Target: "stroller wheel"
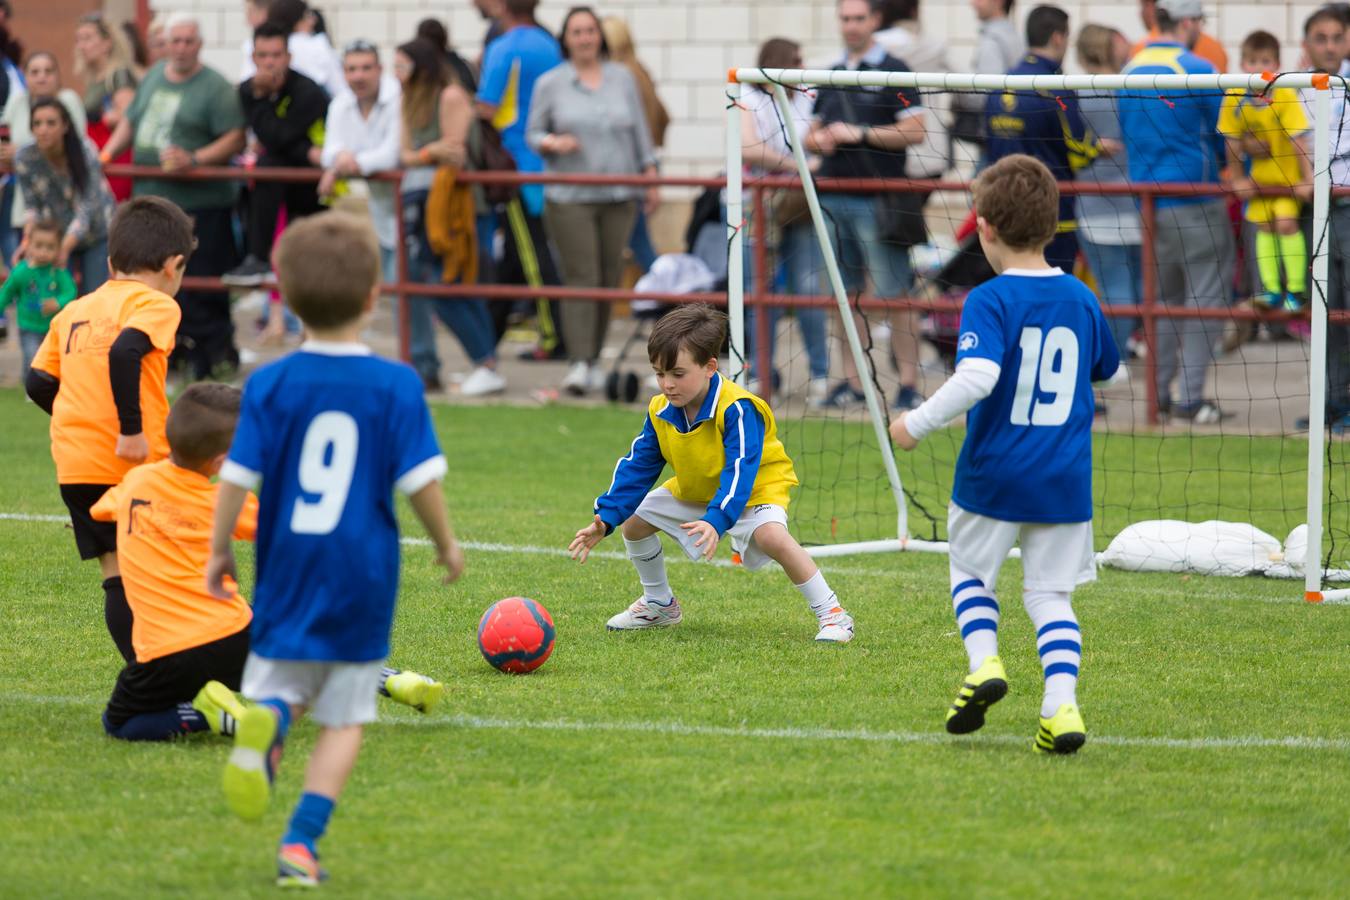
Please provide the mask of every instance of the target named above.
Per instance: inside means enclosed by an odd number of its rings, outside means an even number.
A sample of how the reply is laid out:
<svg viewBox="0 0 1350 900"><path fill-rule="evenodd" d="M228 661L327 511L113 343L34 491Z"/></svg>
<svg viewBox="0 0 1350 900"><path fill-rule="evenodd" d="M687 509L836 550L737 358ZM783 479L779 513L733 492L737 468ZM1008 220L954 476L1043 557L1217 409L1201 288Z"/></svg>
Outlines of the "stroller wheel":
<svg viewBox="0 0 1350 900"><path fill-rule="evenodd" d="M619 400L620 374L617 370L607 373L604 389L606 398L612 402L616 402Z"/></svg>
<svg viewBox="0 0 1350 900"><path fill-rule="evenodd" d="M640 387L638 376L634 373L630 372L623 375L623 401L631 403L637 399Z"/></svg>

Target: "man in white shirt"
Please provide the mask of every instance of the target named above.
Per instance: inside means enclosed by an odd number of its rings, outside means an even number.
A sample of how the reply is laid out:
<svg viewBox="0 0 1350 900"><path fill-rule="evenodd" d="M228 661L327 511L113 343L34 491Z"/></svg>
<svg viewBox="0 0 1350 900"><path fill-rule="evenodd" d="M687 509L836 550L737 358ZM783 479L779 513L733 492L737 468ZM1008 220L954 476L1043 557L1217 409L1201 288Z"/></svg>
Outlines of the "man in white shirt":
<svg viewBox="0 0 1350 900"><path fill-rule="evenodd" d="M325 127L325 140L320 163L324 170L318 189L321 197L342 192L341 184L351 193L354 184L348 179L361 179L374 173L397 169L401 137L401 92L397 80L384 77L377 47L369 41L358 39L349 43L343 51L343 68L347 89L338 94L329 105ZM369 181L367 194L370 212L379 242L385 279L393 280L395 273L395 250L397 235L394 207L394 186L393 182Z"/></svg>

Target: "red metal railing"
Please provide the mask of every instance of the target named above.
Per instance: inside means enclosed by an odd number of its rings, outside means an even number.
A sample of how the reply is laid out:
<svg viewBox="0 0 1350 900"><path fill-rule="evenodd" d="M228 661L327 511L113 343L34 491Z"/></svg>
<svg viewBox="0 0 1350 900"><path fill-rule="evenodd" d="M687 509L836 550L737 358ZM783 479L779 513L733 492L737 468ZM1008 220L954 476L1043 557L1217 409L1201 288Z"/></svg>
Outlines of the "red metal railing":
<svg viewBox="0 0 1350 900"><path fill-rule="evenodd" d="M408 281L401 194L395 189L395 215L398 226L397 281L385 288L399 299L399 344L401 357L408 359L407 297L414 296L516 300L553 299L616 303L642 298L667 303L701 302L725 306L727 293L653 294L621 289L485 284L426 284ZM1159 306L1156 279L1144 277L1142 303L1136 306L1103 305L1106 316L1141 319L1146 347L1148 421L1157 422L1156 357L1157 320L1161 318L1272 321L1285 321L1289 315L1230 308L1176 308ZM1147 274L1153 270L1157 199L1165 197L1223 196L1228 192L1220 186L1187 184L1082 184L1067 181L1059 186L1065 194L1139 197L1142 227L1141 270ZM605 186L726 188L726 178L496 172L463 172L459 178L468 184L560 184ZM111 164L105 167L108 176L191 181L218 180L317 183L322 173L318 169L205 167L168 173L156 167ZM744 295L747 307L834 308L838 304L832 295L790 295L770 293L762 288L770 282L766 241L758 238L750 243L751 287ZM896 192L968 192L971 182L947 180L818 179L815 186L822 192L867 193ZM757 238L766 221L766 193L800 187L801 181L794 175L747 177L743 186L750 192L751 224ZM886 299L864 296L854 300L859 309L878 311L902 309L957 313L962 301L918 297ZM768 372L772 366L768 315L755 316L755 371ZM218 278L185 278L185 289L220 290L228 287ZM1331 311L1328 319L1337 324L1350 325L1350 311ZM385 172L371 178L399 185L401 172ZM766 400L771 390L771 378L760 379ZM1334 197L1350 197L1350 187L1334 189Z"/></svg>

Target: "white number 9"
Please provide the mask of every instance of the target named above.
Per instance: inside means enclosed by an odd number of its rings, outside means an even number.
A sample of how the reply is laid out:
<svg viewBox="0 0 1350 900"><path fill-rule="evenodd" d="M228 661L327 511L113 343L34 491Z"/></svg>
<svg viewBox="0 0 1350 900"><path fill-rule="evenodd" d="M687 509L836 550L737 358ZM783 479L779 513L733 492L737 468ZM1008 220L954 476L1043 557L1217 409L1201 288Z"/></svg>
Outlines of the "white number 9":
<svg viewBox="0 0 1350 900"><path fill-rule="evenodd" d="M356 463L359 435L356 421L345 412L327 411L315 417L307 429L302 446L298 472L300 488L306 493L318 495L318 500L312 503L301 496L295 500L290 524L292 532L300 534L322 535L331 533L338 526L348 495Z"/></svg>

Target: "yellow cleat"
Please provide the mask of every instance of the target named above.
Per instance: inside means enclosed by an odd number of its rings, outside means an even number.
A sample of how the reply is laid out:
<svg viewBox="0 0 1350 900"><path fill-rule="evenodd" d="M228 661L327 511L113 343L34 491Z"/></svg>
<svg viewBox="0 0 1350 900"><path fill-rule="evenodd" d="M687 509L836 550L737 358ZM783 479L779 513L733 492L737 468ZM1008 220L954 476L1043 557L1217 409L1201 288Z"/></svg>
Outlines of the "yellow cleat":
<svg viewBox="0 0 1350 900"><path fill-rule="evenodd" d="M413 708L423 713L429 713L440 703L444 690L443 684L428 677L411 671L402 671L388 677L385 682L384 690L394 701Z"/></svg>
<svg viewBox="0 0 1350 900"><path fill-rule="evenodd" d="M946 730L952 734L967 734L978 730L984 725L986 709L1003 698L1008 690L1005 671L998 656L988 656L976 671L967 676L946 717Z"/></svg>
<svg viewBox="0 0 1350 900"><path fill-rule="evenodd" d="M1078 709L1075 704L1062 704L1051 718L1041 717L1039 730L1032 746L1037 753L1051 753L1065 755L1076 753L1086 741L1085 725Z"/></svg>
<svg viewBox="0 0 1350 900"><path fill-rule="evenodd" d="M206 682L192 702L192 706L207 719L210 730L217 735L230 736L234 734L236 723L244 714L245 706L225 684L215 680Z"/></svg>

